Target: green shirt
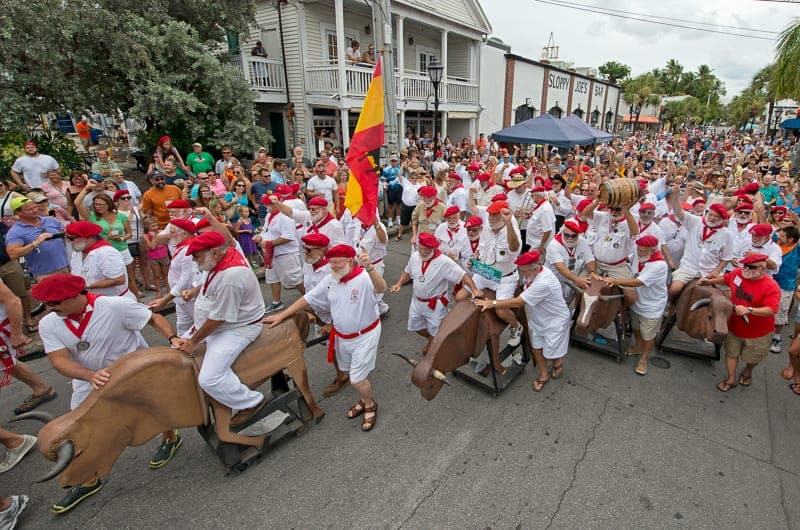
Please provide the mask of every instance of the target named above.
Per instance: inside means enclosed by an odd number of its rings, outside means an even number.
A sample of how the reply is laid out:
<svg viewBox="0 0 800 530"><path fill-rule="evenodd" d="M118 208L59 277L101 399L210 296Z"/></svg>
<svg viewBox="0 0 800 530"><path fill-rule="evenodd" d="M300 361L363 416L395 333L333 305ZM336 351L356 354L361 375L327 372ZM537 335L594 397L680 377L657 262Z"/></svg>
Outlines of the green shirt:
<svg viewBox="0 0 800 530"><path fill-rule="evenodd" d="M774 203L777 199L778 195L778 191L774 185L769 186L760 188L760 192L762 197L765 204L769 204Z"/></svg>
<svg viewBox="0 0 800 530"><path fill-rule="evenodd" d="M127 241L113 239L109 239L109 234L111 230L114 230L118 236L124 236L125 234L124 224L128 217L118 211L114 223L110 225L104 218L98 218L94 211L90 211L90 221L102 227L101 237L109 242L113 248L121 252L129 248Z"/></svg>
<svg viewBox="0 0 800 530"><path fill-rule="evenodd" d="M213 170L214 164L214 159L209 153L205 152L197 153L193 152L187 155L186 163L187 165L195 175L201 172L208 172Z"/></svg>
<svg viewBox="0 0 800 530"><path fill-rule="evenodd" d="M104 163L98 160L93 163L91 168L91 172L106 177L111 175L111 172L118 171L120 170L119 166L114 162L110 160ZM108 174L103 175L104 171Z"/></svg>

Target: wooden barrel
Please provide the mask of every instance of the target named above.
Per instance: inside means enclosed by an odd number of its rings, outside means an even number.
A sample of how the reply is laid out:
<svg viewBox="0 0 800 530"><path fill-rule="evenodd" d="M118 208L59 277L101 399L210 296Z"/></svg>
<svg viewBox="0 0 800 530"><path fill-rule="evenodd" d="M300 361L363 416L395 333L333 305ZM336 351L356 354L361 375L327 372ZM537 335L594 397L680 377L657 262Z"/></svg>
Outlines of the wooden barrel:
<svg viewBox="0 0 800 530"><path fill-rule="evenodd" d="M637 179L629 178L616 178L608 181L600 185L599 194L599 199L601 203L605 203L610 207L617 207L626 208L634 204L639 199L639 185Z"/></svg>

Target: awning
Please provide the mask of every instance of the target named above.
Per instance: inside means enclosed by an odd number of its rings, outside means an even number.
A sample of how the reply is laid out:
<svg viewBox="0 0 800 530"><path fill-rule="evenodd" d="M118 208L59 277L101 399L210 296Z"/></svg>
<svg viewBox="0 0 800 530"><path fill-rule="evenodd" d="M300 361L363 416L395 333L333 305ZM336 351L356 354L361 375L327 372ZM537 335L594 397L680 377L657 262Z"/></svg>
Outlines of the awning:
<svg viewBox="0 0 800 530"><path fill-rule="evenodd" d="M643 124L656 124L660 123L658 117L653 115L643 115L645 114L639 116L638 123ZM628 123L635 122L635 115L631 116L632 115L624 115L623 120L624 123Z"/></svg>
<svg viewBox="0 0 800 530"><path fill-rule="evenodd" d="M451 111L447 113L447 119L475 119L479 116L474 112Z"/></svg>

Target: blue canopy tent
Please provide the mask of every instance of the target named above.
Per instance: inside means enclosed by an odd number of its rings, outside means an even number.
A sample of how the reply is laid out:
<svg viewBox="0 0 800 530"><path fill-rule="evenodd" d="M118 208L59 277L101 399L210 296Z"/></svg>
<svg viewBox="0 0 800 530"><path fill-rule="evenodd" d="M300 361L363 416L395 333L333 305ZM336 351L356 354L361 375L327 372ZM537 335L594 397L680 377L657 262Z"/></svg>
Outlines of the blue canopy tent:
<svg viewBox="0 0 800 530"><path fill-rule="evenodd" d="M604 143L612 141L613 135L607 132L590 126L575 114L571 114L570 116L561 119L561 121L567 123L580 131L593 135L596 139L595 143Z"/></svg>
<svg viewBox="0 0 800 530"><path fill-rule="evenodd" d="M565 148L569 148L579 145L589 145L598 142L594 135L579 130L567 123L548 114L543 114L534 118L518 123L513 126L503 129L493 134L492 137L496 142L526 144L545 144Z"/></svg>
<svg viewBox="0 0 800 530"><path fill-rule="evenodd" d="M783 129L800 129L800 118L791 118L784 121L780 123L779 127Z"/></svg>

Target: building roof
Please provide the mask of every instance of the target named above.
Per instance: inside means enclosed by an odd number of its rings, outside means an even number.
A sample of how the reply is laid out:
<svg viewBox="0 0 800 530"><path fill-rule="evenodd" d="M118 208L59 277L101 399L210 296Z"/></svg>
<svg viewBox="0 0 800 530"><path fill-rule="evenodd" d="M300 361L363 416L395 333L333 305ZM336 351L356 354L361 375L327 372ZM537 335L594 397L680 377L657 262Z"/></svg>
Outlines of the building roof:
<svg viewBox="0 0 800 530"><path fill-rule="evenodd" d="M660 123L658 117L653 115L647 115L643 114L639 116L638 123L643 124L656 124ZM636 121L635 116L627 115L623 115L623 123L630 123Z"/></svg>
<svg viewBox="0 0 800 530"><path fill-rule="evenodd" d="M396 3L420 10L442 18L451 22L465 26L487 35L491 33L492 28L488 18L482 8L478 0L395 0Z"/></svg>
<svg viewBox="0 0 800 530"><path fill-rule="evenodd" d="M573 75L581 78L599 83L613 87L619 88L619 84L612 83L606 79L588 76L572 70L561 68L551 63L547 63L538 61L512 53L507 53L505 57L526 63L539 66L564 73L569 75Z"/></svg>

